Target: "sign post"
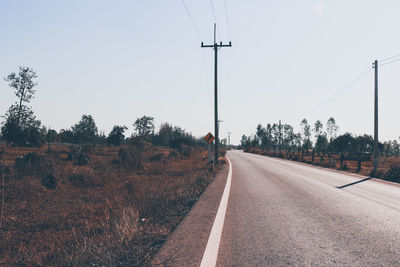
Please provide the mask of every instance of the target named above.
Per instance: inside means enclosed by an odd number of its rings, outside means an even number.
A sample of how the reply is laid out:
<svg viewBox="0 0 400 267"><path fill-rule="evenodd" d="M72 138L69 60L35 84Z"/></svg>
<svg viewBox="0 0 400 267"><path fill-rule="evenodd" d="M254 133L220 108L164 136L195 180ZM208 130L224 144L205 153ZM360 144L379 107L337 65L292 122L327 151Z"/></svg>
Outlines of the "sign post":
<svg viewBox="0 0 400 267"><path fill-rule="evenodd" d="M211 160L211 145L213 141L216 138L209 132L204 138L204 139L208 144L208 161L210 164Z"/></svg>

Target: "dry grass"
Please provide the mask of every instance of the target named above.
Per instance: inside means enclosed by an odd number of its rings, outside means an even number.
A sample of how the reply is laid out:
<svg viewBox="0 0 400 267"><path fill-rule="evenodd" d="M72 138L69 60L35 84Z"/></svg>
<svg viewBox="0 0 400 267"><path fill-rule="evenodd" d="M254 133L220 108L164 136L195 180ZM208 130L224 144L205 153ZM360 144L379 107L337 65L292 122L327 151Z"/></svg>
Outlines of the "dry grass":
<svg viewBox="0 0 400 267"><path fill-rule="evenodd" d="M48 265L79 266L83 265L110 266L136 266L146 264L160 245L181 220L212 179L213 175L208 170L203 148L183 153L159 148L148 145L140 153L140 168L132 168L121 161L118 147L94 147L88 153L91 163L86 166L76 165L73 160L69 160L69 146L59 146L48 148L16 148L6 147L5 199L4 214L0 230L0 266L20 265L37 266ZM30 175L14 169L15 159L34 151L44 161L40 163L55 166ZM49 189L42 184L43 175L52 174L57 181L56 189ZM122 148L137 155L134 147L126 146Z"/></svg>

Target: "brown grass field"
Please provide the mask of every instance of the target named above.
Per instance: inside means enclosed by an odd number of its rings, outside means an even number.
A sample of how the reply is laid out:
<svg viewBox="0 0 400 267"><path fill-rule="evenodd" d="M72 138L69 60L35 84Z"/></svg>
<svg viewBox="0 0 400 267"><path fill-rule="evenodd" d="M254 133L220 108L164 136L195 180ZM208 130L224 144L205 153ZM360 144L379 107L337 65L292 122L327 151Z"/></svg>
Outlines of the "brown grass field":
<svg viewBox="0 0 400 267"><path fill-rule="evenodd" d="M187 148L183 151L161 148L146 144L143 149L130 146L115 147L100 146L91 148L88 153L90 160L89 165L83 166L77 165L71 154L71 148L66 145L55 145L38 148L21 148L0 146L0 150L6 148L4 175L5 180L3 214L0 227L0 266L26 265L31 266L81 266L85 265L102 266L132 266L145 265L166 238L182 219L213 178L214 174L207 166L206 151L202 148ZM46 188L44 177L52 174L57 182L56 189ZM36 152L36 158L30 162L26 161L17 165L16 160L30 152ZM121 153L120 148L126 153Z"/></svg>

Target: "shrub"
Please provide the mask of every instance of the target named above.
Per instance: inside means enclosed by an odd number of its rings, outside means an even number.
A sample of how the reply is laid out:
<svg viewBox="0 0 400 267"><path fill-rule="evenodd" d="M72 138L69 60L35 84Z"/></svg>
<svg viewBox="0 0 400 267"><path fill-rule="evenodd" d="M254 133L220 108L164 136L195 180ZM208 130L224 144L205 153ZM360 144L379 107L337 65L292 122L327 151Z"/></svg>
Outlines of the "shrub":
<svg viewBox="0 0 400 267"><path fill-rule="evenodd" d="M90 174L79 172L81 173L73 173L68 176L68 180L75 186L77 187L84 188L94 186L94 183Z"/></svg>
<svg viewBox="0 0 400 267"><path fill-rule="evenodd" d="M43 186L44 186L49 189L55 189L57 186L57 181L55 177L56 176L54 176L50 174L49 174L45 176L43 176L41 181Z"/></svg>
<svg viewBox="0 0 400 267"><path fill-rule="evenodd" d="M396 182L400 182L400 164L396 163L398 164L392 164L386 172L384 173L383 178L384 179L390 181Z"/></svg>
<svg viewBox="0 0 400 267"><path fill-rule="evenodd" d="M90 158L88 154L89 153L91 148L89 145L85 144L81 144L79 145L75 145L71 146L71 151L68 157L69 160L73 159L74 160L76 165L85 166L90 164Z"/></svg>
<svg viewBox="0 0 400 267"><path fill-rule="evenodd" d="M191 156L193 151L193 147L185 146L187 145L182 145L179 149L180 153L185 157L187 157Z"/></svg>
<svg viewBox="0 0 400 267"><path fill-rule="evenodd" d="M173 159L178 158L179 154L178 156L178 153L174 150L170 152L168 157L171 158L175 158Z"/></svg>
<svg viewBox="0 0 400 267"><path fill-rule="evenodd" d="M128 139L127 143L132 146L140 150L143 150L145 145L145 143L143 139L144 138L132 136Z"/></svg>
<svg viewBox="0 0 400 267"><path fill-rule="evenodd" d="M126 170L130 170L139 171L143 170L142 159L142 154L140 150L139 149L127 148L120 148L118 152L118 154L122 164Z"/></svg>
<svg viewBox="0 0 400 267"><path fill-rule="evenodd" d="M150 156L148 160L151 162L158 162L162 161L162 160L164 157L165 156L161 153L157 153L155 154L151 156Z"/></svg>
<svg viewBox="0 0 400 267"><path fill-rule="evenodd" d="M21 177L30 175L37 176L41 176L50 174L54 172L54 167L52 163L46 160L43 156L39 155L34 152L29 152L29 153L20 157L15 160L15 164L14 166L17 176Z"/></svg>

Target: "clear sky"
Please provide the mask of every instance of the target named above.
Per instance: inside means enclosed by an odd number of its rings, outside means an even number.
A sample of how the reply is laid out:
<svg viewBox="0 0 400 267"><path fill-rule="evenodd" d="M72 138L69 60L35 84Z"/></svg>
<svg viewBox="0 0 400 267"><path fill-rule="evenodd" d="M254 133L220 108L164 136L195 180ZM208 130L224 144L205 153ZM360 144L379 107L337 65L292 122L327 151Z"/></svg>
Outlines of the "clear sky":
<svg viewBox="0 0 400 267"><path fill-rule="evenodd" d="M19 66L33 67L39 76L36 97L32 102L33 109L43 124L57 130L68 128L77 122L83 114L92 114L99 128L108 134L114 124L125 125L132 131L132 124L136 118L145 115L156 117L156 125L167 122L180 126L198 137L213 129L213 50L200 48L200 42L212 43L214 18L211 1L184 0L198 32L194 28L181 0L113 1L88 0L62 1L1 0L0 5L0 76L5 77L8 73L17 71ZM228 16L227 20L224 0L213 0L218 28L217 41L232 42L233 47L221 49L219 53L219 98L221 126L221 139L227 136L226 132L232 131L232 143L238 143L242 134L248 135L255 132L256 124L281 121L297 127L304 116L312 123L319 118L324 124L332 115L339 125L341 134L347 131L357 134L373 134L373 70L352 87L336 97L342 87L371 65L374 59L384 59L400 52L400 36L398 32L400 23L400 1L391 0L302 0L248 1L226 0ZM380 140L397 139L400 135L397 109L400 97L400 61L380 67L380 116ZM6 82L0 80L0 113L3 114L16 99Z"/></svg>

